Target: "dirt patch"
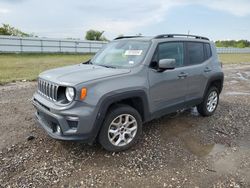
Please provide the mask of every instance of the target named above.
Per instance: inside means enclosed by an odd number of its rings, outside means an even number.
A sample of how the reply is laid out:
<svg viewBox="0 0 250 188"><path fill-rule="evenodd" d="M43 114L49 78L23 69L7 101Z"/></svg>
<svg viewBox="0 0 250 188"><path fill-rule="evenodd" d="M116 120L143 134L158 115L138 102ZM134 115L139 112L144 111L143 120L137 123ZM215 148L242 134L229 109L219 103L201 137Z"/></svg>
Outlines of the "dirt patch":
<svg viewBox="0 0 250 188"><path fill-rule="evenodd" d="M195 108L186 110L174 116L166 116L145 124L142 137L138 144L130 150L119 153L108 153L98 145L90 146L76 142L64 142L51 139L44 131L37 127L33 114L34 110L31 103L31 97L36 88L36 83L32 82L10 84L0 87L0 187L91 187L196 187L250 187L250 181L250 104L250 73L250 64L242 65L228 65L224 67L225 73L225 83L218 109L212 117L205 118L200 116Z"/></svg>

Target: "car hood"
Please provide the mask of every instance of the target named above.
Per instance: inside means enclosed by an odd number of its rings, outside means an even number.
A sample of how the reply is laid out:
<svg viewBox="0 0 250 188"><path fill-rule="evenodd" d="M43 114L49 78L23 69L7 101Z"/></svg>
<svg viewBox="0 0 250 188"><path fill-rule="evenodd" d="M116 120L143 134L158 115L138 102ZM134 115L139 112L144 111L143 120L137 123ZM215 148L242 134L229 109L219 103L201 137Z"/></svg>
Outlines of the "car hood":
<svg viewBox="0 0 250 188"><path fill-rule="evenodd" d="M44 72L39 75L39 78L47 80L56 83L64 85L71 85L71 86L86 82L105 78L129 73L131 71L128 69L108 68L100 66L85 64L77 64L79 65L75 65L58 68L49 70Z"/></svg>

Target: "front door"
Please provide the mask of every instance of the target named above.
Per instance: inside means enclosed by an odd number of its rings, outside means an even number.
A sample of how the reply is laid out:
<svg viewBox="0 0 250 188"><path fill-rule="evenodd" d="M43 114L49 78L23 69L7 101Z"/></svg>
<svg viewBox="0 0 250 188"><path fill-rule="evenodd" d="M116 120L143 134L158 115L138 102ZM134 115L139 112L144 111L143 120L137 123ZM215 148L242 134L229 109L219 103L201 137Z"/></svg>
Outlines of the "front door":
<svg viewBox="0 0 250 188"><path fill-rule="evenodd" d="M150 98L152 110L153 113L162 110L177 106L184 103L187 91L187 85L185 67L183 67L184 61L184 46L183 42L167 42L163 43L160 43L157 48L153 57L151 65L149 69L149 74L148 76L150 88ZM158 72L157 69L158 63L160 59L176 59L176 68L172 70L167 70L163 72Z"/></svg>

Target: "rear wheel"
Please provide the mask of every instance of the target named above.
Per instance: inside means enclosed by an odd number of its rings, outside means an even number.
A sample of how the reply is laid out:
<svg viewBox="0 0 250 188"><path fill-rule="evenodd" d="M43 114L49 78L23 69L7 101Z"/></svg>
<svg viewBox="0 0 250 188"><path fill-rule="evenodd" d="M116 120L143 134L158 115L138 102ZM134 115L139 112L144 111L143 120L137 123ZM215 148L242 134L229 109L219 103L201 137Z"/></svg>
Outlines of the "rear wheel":
<svg viewBox="0 0 250 188"><path fill-rule="evenodd" d="M217 88L213 86L211 87L210 87L206 94L206 95L202 103L197 106L197 109L199 113L203 116L211 116L215 111L218 105L219 99L219 93Z"/></svg>
<svg viewBox="0 0 250 188"><path fill-rule="evenodd" d="M117 105L110 110L106 117L102 128L99 135L99 141L100 143L106 150L115 152L124 150L130 148L136 142L140 135L142 130L142 121L139 113L133 108L127 105Z"/></svg>

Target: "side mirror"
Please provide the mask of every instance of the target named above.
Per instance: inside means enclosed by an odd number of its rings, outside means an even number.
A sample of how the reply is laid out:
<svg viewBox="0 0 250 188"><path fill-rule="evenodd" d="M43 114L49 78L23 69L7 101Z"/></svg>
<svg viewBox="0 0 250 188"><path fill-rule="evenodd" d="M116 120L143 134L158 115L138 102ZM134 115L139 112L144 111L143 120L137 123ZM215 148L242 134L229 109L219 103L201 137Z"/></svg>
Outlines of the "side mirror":
<svg viewBox="0 0 250 188"><path fill-rule="evenodd" d="M162 72L166 70L170 70L175 68L176 64L176 60L174 59L161 59L160 61L159 59L158 67L160 72Z"/></svg>

